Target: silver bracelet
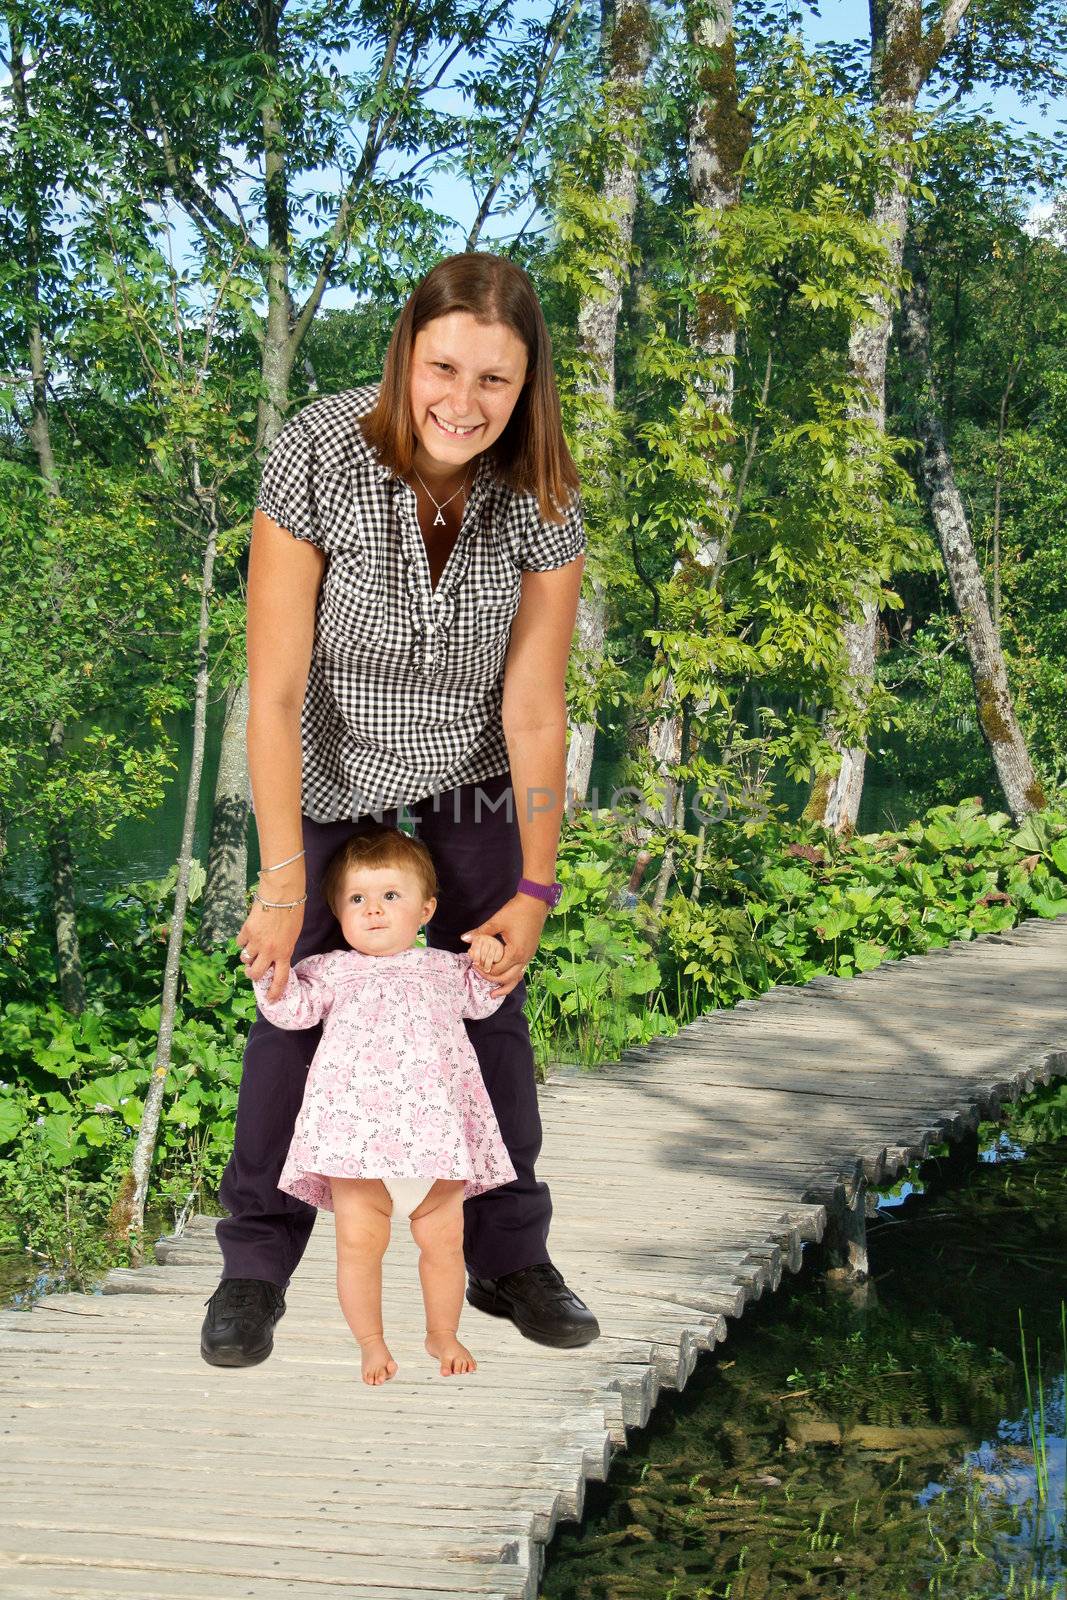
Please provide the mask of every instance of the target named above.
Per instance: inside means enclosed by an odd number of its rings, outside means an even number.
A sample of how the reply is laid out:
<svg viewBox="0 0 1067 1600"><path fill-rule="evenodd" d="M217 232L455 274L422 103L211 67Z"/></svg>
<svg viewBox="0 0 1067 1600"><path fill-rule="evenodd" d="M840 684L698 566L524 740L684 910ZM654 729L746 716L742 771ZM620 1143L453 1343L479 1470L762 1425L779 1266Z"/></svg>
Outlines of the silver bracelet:
<svg viewBox="0 0 1067 1600"><path fill-rule="evenodd" d="M261 874L267 872L278 870L282 867L289 864L305 854L305 850L303 849L286 860L271 867L262 867L259 869Z"/></svg>
<svg viewBox="0 0 1067 1600"><path fill-rule="evenodd" d="M270 902L263 899L256 890L251 890L250 895L250 902L257 901L263 906L267 908L289 909L301 905L307 901L307 892L299 899L292 902Z"/></svg>

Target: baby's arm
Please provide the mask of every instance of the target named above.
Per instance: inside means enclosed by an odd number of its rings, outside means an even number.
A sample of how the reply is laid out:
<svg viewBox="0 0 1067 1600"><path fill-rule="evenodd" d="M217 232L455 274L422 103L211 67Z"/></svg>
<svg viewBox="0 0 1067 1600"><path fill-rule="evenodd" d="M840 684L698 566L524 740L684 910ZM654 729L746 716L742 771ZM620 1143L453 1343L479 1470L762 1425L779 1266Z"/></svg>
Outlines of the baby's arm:
<svg viewBox="0 0 1067 1600"><path fill-rule="evenodd" d="M474 959L476 955L483 966L490 967L501 960L503 953L501 942L494 936L477 936L472 942L471 950L454 956L456 964L462 1016L473 1020L489 1016L499 1008L506 996L492 997L492 991L496 984L496 979L483 977L474 966Z"/></svg>
<svg viewBox="0 0 1067 1600"><path fill-rule="evenodd" d="M327 971L334 953L328 952L307 957L290 967L286 987L278 998L272 1002L266 998L274 973L273 962L259 979L252 980L260 1013L271 1023L284 1029L296 1030L309 1028L324 1019L329 1012L335 997L335 991Z"/></svg>

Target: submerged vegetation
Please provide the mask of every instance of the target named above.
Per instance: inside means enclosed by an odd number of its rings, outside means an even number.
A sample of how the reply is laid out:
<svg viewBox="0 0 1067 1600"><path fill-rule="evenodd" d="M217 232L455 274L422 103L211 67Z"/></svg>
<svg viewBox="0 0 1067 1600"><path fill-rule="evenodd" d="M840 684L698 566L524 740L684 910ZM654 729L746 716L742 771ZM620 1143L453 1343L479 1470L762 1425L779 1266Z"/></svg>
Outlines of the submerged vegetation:
<svg viewBox="0 0 1067 1600"><path fill-rule="evenodd" d="M592 1485L582 1529L564 1527L551 1547L541 1600L816 1600L907 1600L919 1594L954 1600L1065 1600L1064 1264L1067 1252L1067 1084L1042 1088L1014 1109L1004 1126L983 1125L978 1148L924 1164L924 1193L883 1209L871 1226L872 1295L854 1298L809 1269L749 1311L717 1354L702 1359L682 1396L662 1402L651 1425L616 1458L608 1485ZM1027 1337L1026 1364L1018 1332L1021 1309Z"/></svg>

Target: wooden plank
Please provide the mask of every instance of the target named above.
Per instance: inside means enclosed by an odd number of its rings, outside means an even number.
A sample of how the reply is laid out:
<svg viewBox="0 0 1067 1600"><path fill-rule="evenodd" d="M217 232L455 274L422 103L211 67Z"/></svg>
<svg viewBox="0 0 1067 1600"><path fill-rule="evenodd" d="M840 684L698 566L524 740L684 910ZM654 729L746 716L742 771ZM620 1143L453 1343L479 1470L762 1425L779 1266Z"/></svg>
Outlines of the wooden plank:
<svg viewBox="0 0 1067 1600"><path fill-rule="evenodd" d="M216 1573L198 1574L155 1572L149 1575L140 1569L91 1568L79 1562L69 1566L35 1561L33 1565L7 1563L0 1551L0 1595L3 1600L116 1600L129 1595L135 1600L246 1600L250 1594L268 1600L276 1593L278 1600L329 1600L338 1590L317 1582L297 1582L266 1576L251 1589L247 1576L231 1577ZM451 1586L445 1579L420 1587L362 1582L352 1588L353 1600L511 1600L514 1590L474 1590Z"/></svg>
<svg viewBox="0 0 1067 1600"><path fill-rule="evenodd" d="M325 1588L358 1596L364 1584L409 1586L418 1578L432 1582L443 1564L441 1557L398 1556L379 1551L370 1573L370 1563L348 1560L344 1552L288 1551L274 1544L266 1551L188 1540L186 1530L144 1541L134 1532L71 1531L44 1526L30 1530L32 1549L24 1554L13 1547L9 1530L3 1529L1 1554L6 1561L29 1565L40 1559L63 1562L75 1569L127 1570L145 1574L179 1573L200 1579L217 1574L275 1588L280 1596L286 1582L314 1579ZM480 1565L464 1558L452 1559L453 1570L462 1568L465 1587L474 1595L527 1596L527 1571L517 1565L496 1562Z"/></svg>

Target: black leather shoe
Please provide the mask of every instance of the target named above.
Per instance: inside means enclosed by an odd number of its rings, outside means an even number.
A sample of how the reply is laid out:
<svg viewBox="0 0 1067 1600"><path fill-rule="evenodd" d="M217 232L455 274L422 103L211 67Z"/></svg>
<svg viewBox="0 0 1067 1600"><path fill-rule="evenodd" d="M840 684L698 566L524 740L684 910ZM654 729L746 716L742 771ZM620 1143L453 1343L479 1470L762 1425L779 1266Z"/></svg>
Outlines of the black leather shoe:
<svg viewBox="0 0 1067 1600"><path fill-rule="evenodd" d="M229 1278L222 1280L206 1304L208 1309L201 1331L201 1354L206 1361L217 1366L230 1367L253 1365L266 1359L272 1351L274 1325L285 1312L284 1292L270 1281L245 1278Z"/></svg>
<svg viewBox="0 0 1067 1600"><path fill-rule="evenodd" d="M533 1341L555 1347L568 1348L583 1345L599 1337L600 1329L596 1317L576 1294L568 1288L557 1268L549 1263L540 1263L493 1279L476 1277L468 1272L467 1303L493 1315L510 1317L522 1334Z"/></svg>

